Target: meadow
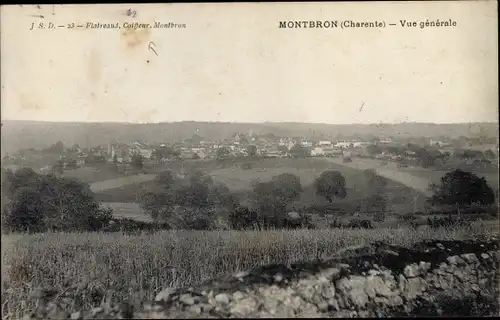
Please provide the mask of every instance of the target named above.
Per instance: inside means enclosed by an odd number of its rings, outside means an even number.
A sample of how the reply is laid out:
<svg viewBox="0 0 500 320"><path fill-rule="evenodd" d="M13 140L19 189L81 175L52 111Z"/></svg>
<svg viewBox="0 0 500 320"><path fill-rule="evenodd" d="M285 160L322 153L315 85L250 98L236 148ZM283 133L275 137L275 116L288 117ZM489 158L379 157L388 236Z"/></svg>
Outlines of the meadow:
<svg viewBox="0 0 500 320"><path fill-rule="evenodd" d="M142 301L152 299L161 290L167 287L183 287L202 282L211 278L270 263L288 263L327 257L346 247L378 241L407 246L426 239L464 239L499 231L497 226L476 224L470 229L421 229L417 231L406 228L390 228L369 230L337 229L310 230L230 231L219 232L205 231L165 231L149 234L130 235L117 233L49 233L28 235L16 234L2 237L2 319L19 319L36 304L30 298L38 288L50 288L59 291L61 300L70 297L66 304L69 312L98 306L105 299L128 301L138 307Z"/></svg>
<svg viewBox="0 0 500 320"><path fill-rule="evenodd" d="M123 177L125 175L121 172L118 172L113 164L104 164L100 165L97 165L82 167L75 169L69 170L65 170L64 175L67 177L77 178L78 179L88 183L92 183L101 181Z"/></svg>
<svg viewBox="0 0 500 320"><path fill-rule="evenodd" d="M273 176L284 173L290 173L298 176L304 189L300 199L292 203L289 207L299 209L314 205L321 205L328 204L326 198L316 196L313 183L315 179L325 170L333 170L340 171L345 178L348 195L346 199L335 201L344 206L357 203L371 194L370 188L362 171L323 159L306 158L302 159L294 159L283 158L279 159L259 159L245 162L244 160L226 162L223 168L217 168L216 161L190 161L189 165L181 166L175 163L165 165L162 169L177 172L182 169L186 172L201 170L210 175L214 180L226 184L231 191L239 195L243 202L247 201L248 196L252 189L252 183L269 181ZM387 180L386 195L388 202L388 210L401 213L425 210L425 196L421 193L402 184L391 180ZM126 203L126 207L140 200L140 194L152 185L152 181L139 182L140 183L124 185L111 189L103 190L96 193L96 198L101 202ZM244 163L251 163L251 169L244 169L240 166ZM140 179L148 179L149 174Z"/></svg>
<svg viewBox="0 0 500 320"><path fill-rule="evenodd" d="M433 170L416 167L412 168L401 168L402 171L408 172L417 177L427 178L431 183L439 183L441 178L449 171L441 170ZM490 186L494 190L498 190L499 186L499 181L498 170L480 171L482 170L469 170L473 173L480 177L484 177Z"/></svg>

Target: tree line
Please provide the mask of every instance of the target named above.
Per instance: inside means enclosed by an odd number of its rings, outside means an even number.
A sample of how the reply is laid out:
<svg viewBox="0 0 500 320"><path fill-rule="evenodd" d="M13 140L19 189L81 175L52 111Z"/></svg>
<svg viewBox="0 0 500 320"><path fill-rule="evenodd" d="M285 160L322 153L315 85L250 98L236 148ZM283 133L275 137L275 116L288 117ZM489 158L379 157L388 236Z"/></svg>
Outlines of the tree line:
<svg viewBox="0 0 500 320"><path fill-rule="evenodd" d="M290 173L285 173L274 176L269 181L253 183L249 198L250 204L243 205L238 195L233 193L225 184L213 180L211 176L199 171L183 176L170 171L166 171L157 175L151 187L141 194L140 203L142 209L156 221L173 229L190 229L205 230L209 229L290 228L312 227L310 216L293 210L293 203L299 200L304 190L299 177ZM2 224L4 230L21 232L66 231L89 231L102 230L112 221L112 211L101 207L87 184L76 179L60 177L54 174L39 174L28 168L22 168L15 171L7 170L2 171ZM459 216L469 208L476 206L493 206L497 196L485 179L472 173L460 170L453 170L444 175L439 183L430 185L433 195L429 199L430 204L439 208L454 207ZM360 206L364 212L375 212L374 221L384 221L386 208L385 191L387 180L379 176L372 170L365 170L364 174L371 193ZM345 178L339 171L326 170L316 179L314 185L315 193L330 203L346 198L348 191Z"/></svg>

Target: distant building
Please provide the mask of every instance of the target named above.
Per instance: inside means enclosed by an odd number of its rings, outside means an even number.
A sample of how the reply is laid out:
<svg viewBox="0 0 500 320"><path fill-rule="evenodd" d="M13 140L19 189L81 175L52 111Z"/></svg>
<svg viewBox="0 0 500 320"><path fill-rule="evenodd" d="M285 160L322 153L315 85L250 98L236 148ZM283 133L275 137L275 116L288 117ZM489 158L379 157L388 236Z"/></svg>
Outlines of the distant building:
<svg viewBox="0 0 500 320"><path fill-rule="evenodd" d="M320 147L332 147L333 145L331 141L325 140L321 140L323 141L319 141L317 145Z"/></svg>
<svg viewBox="0 0 500 320"><path fill-rule="evenodd" d="M302 139L300 143L302 147L307 148L311 148L313 147L313 143L307 139Z"/></svg>
<svg viewBox="0 0 500 320"><path fill-rule="evenodd" d="M443 142L444 141L434 140L430 139L429 145L430 144L432 146L445 147L451 146L451 143Z"/></svg>
<svg viewBox="0 0 500 320"><path fill-rule="evenodd" d="M352 146L352 143L347 141L341 141L337 142L334 146L335 147L344 149L348 148Z"/></svg>

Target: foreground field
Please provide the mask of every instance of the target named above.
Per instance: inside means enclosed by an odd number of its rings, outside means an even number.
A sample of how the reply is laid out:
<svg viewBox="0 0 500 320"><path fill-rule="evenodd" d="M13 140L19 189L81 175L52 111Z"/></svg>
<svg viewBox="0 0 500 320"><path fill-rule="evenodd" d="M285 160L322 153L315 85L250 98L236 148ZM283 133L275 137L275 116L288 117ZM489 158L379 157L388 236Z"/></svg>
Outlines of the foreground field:
<svg viewBox="0 0 500 320"><path fill-rule="evenodd" d="M462 239L499 231L493 227L475 225L472 229L438 230L423 229L418 232L406 229L346 230L341 229L323 230L269 231L255 232L161 232L153 234L132 235L92 233L51 233L35 235L15 235L2 237L2 318L21 318L26 310L34 305L29 299L37 287L50 288L72 294L71 310L88 309L99 305L106 296L115 300L127 300L136 305L145 300L153 298L162 288L188 286L218 276L264 264L283 263L327 257L346 247L380 241L409 247L417 242L428 239Z"/></svg>

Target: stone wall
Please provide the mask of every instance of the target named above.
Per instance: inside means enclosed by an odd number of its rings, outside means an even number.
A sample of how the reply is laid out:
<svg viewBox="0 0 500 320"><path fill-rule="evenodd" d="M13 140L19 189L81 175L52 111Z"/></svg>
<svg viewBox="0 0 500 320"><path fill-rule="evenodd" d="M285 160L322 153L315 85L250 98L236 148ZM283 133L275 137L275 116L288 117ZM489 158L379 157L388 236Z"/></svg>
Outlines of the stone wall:
<svg viewBox="0 0 500 320"><path fill-rule="evenodd" d="M154 302L145 303L142 310L133 311L127 304L99 308L86 312L75 312L71 318L202 318L249 317L358 317L498 315L498 294L499 280L498 276L499 246L497 238L486 241L445 241L420 243L410 249L378 243L364 247L354 248L328 260L287 265L269 265L204 283L194 287L179 289L166 289L158 294ZM48 317L46 313L37 317Z"/></svg>

